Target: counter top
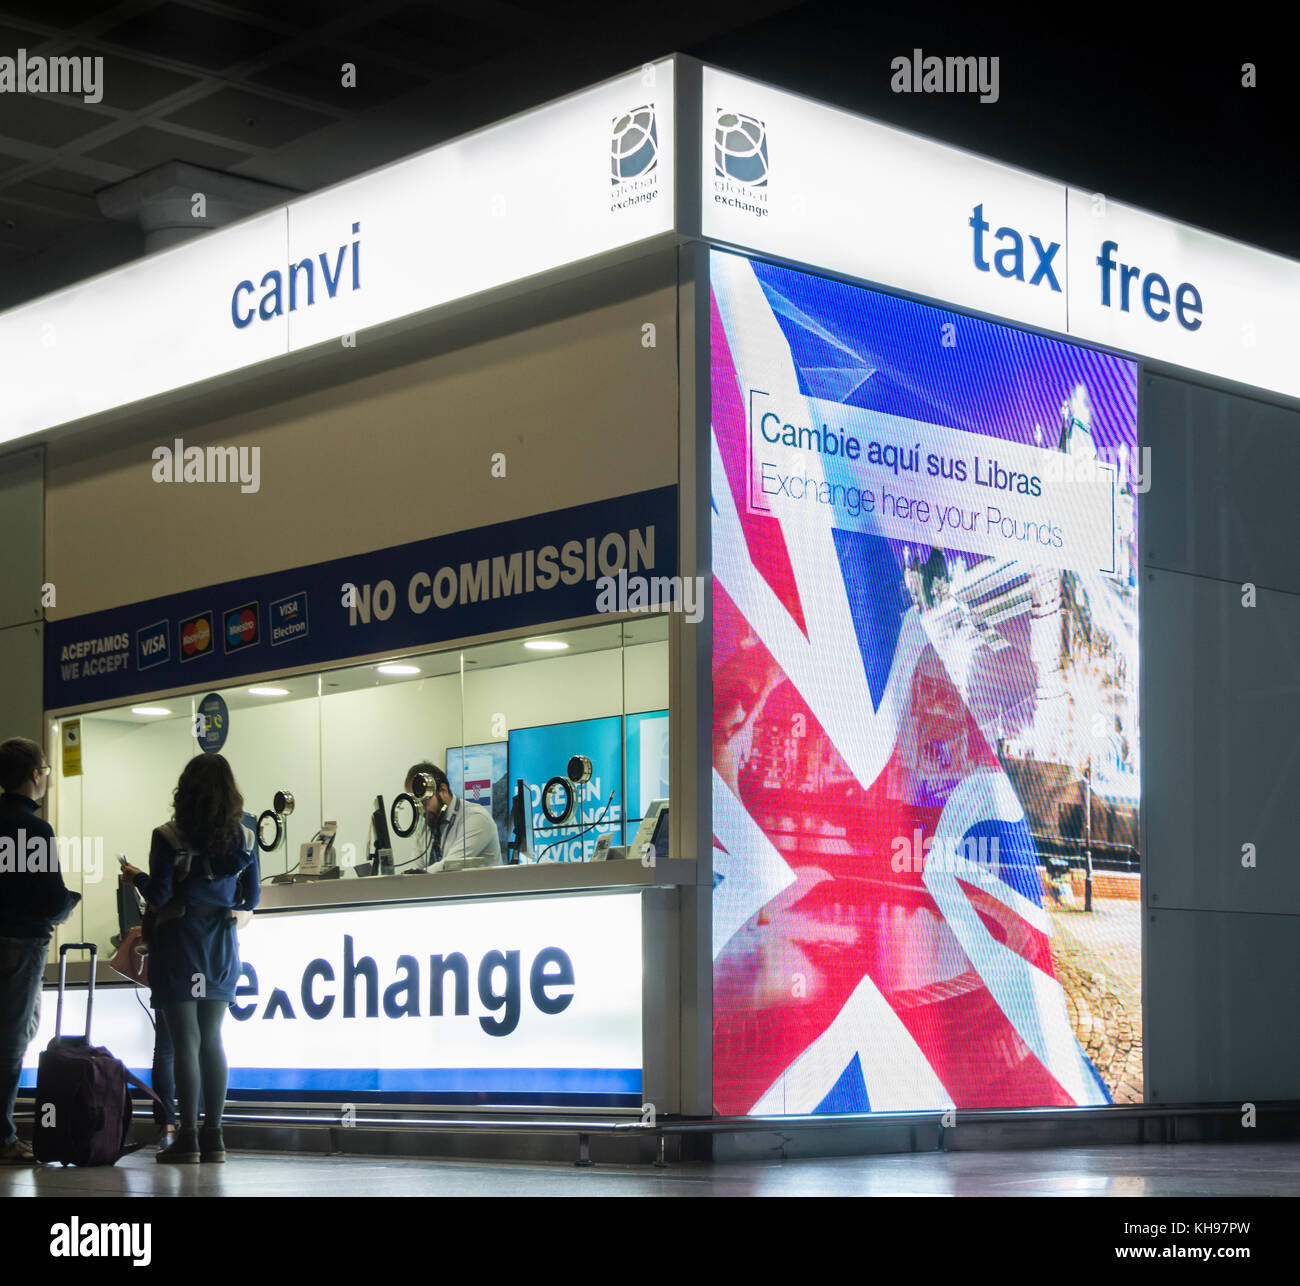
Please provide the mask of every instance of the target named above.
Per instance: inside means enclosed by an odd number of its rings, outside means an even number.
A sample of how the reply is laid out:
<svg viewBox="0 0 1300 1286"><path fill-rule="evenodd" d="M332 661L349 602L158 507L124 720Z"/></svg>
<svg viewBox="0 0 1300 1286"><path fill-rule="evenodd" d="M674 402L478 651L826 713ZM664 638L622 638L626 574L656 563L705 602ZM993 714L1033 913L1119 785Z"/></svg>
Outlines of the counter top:
<svg viewBox="0 0 1300 1286"><path fill-rule="evenodd" d="M666 859L649 868L636 861L552 863L537 865L488 867L461 871L358 878L349 874L335 879L314 880L274 885L268 880L263 886L259 911L276 911L372 903L521 896L550 893L693 885L697 880L695 860Z"/></svg>

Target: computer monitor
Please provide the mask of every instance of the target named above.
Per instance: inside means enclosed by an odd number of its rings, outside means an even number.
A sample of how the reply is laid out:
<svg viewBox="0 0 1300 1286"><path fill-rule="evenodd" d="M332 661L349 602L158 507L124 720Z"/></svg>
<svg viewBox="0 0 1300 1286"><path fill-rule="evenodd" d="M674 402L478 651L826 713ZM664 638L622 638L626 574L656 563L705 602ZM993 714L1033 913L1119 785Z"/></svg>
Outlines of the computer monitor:
<svg viewBox="0 0 1300 1286"><path fill-rule="evenodd" d="M393 875L392 845L388 825L388 820L382 795L377 795L374 799L371 822L372 847L368 862L357 866L357 875L361 877L373 875Z"/></svg>
<svg viewBox="0 0 1300 1286"><path fill-rule="evenodd" d="M512 836L507 853L507 864L517 864L525 857L531 858L534 854L534 840L529 791L524 779L519 777L511 808L511 820Z"/></svg>
<svg viewBox="0 0 1300 1286"><path fill-rule="evenodd" d="M656 799L651 802L627 851L627 858L639 860L644 855L645 846L652 843L661 814L666 812L668 805L668 799Z"/></svg>
<svg viewBox="0 0 1300 1286"><path fill-rule="evenodd" d="M653 850L656 861L668 859L669 853L669 808L667 805L661 810L650 842Z"/></svg>

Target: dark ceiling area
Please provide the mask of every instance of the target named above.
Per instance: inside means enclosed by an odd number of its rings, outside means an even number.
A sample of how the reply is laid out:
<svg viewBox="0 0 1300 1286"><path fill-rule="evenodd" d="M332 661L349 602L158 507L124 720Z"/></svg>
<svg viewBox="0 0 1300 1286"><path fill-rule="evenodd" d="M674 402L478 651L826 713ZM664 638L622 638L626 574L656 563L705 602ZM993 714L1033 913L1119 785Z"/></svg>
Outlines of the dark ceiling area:
<svg viewBox="0 0 1300 1286"><path fill-rule="evenodd" d="M879 11L852 4L702 0L622 7L584 0L513 4L487 0L0 0L0 54L103 57L102 100L67 94L0 93L0 309L139 257L145 246L140 226L102 212L104 192L173 160L299 192L315 190L676 50L1224 233L1300 257L1294 166L1270 142L1294 134L1295 100L1266 64L1276 40L1138 29L1128 17L1123 37L1091 19L1065 37L1032 9L1022 22L1002 8L992 28L985 9L951 4ZM997 104L951 95L898 95L890 89L890 59L918 47L933 52L1000 56L1001 93ZM1259 89L1240 87L1240 64L1261 56ZM343 64L355 65L355 85L343 85Z"/></svg>

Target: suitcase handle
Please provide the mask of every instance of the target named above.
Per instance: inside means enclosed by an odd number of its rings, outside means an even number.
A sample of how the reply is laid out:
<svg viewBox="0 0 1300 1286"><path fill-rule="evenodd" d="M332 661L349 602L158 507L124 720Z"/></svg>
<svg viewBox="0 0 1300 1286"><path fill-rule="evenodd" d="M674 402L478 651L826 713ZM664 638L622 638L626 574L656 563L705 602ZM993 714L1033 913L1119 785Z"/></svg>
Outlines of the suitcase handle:
<svg viewBox="0 0 1300 1286"><path fill-rule="evenodd" d="M72 950L90 952L90 963L85 1035L83 1039L89 1044L93 1006L97 957L97 945L92 943L61 944L59 952L59 973L55 1039L60 1039L66 975L67 953Z"/></svg>

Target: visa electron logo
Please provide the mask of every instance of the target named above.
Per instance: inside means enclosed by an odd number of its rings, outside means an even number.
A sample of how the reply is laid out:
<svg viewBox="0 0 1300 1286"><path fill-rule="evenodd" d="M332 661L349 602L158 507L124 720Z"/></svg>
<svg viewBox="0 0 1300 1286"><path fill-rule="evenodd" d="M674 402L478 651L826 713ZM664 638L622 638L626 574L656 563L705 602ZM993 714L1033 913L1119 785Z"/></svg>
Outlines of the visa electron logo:
<svg viewBox="0 0 1300 1286"><path fill-rule="evenodd" d="M714 204L725 205L763 218L767 213L769 161L765 122L756 117L718 108L715 124L714 155L715 165Z"/></svg>
<svg viewBox="0 0 1300 1286"><path fill-rule="evenodd" d="M345 243L338 248L331 264L329 252L322 252L314 259L309 257L287 267L288 312L316 303L317 264L322 295L334 299L344 278L344 265L349 256L349 245ZM285 276L279 269L271 269L263 275L257 287L247 278L235 287L231 301L232 322L236 328L247 328L255 319L268 320L284 314ZM360 290L359 239L351 242L351 290ZM350 226L355 237L360 231L359 221ZM262 291L254 306L253 294L258 288Z"/></svg>

